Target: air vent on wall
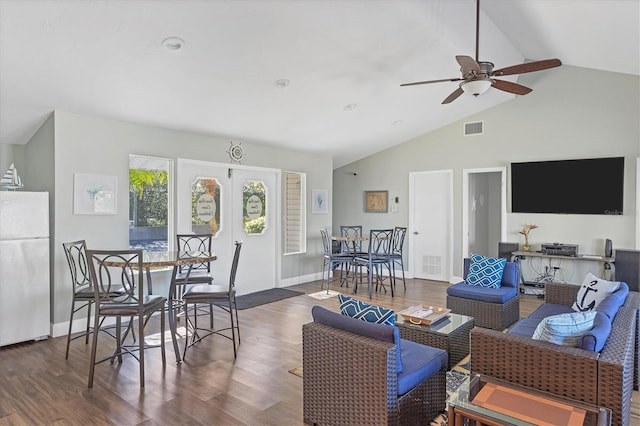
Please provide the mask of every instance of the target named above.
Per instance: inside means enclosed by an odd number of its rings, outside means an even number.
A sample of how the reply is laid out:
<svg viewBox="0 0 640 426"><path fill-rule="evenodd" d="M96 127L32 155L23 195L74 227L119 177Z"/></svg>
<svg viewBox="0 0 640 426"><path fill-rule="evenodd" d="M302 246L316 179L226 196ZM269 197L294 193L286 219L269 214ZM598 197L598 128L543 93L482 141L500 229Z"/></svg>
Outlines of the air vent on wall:
<svg viewBox="0 0 640 426"><path fill-rule="evenodd" d="M479 135L483 134L483 127L484 122L480 121L476 122L464 123L464 134L465 136L474 135Z"/></svg>

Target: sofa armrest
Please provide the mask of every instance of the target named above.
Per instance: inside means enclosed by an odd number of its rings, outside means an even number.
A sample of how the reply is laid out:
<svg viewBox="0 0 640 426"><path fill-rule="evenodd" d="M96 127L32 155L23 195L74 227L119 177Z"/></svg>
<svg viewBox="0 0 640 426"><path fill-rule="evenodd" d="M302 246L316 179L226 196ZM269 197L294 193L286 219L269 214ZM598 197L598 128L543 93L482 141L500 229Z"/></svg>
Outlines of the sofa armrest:
<svg viewBox="0 0 640 426"><path fill-rule="evenodd" d="M397 393L398 389L396 354L396 345L338 329L319 323L309 323L302 326L303 348L303 413L305 422L321 424L331 424L338 418L349 424L389 424L389 417L398 417L399 410Z"/></svg>
<svg viewBox="0 0 640 426"><path fill-rule="evenodd" d="M545 284L545 303L555 304L567 306L572 306L576 300L577 294L580 288L580 285L568 284L552 282Z"/></svg>
<svg viewBox="0 0 640 426"><path fill-rule="evenodd" d="M600 354L599 363L598 392L598 404L612 409L612 424L630 424L630 410L631 398L634 382L634 369L636 342L636 331L637 311L633 308L621 306L613 323L611 333L603 349Z"/></svg>
<svg viewBox="0 0 640 426"><path fill-rule="evenodd" d="M586 402L596 404L598 400L598 353L531 339L527 337L476 327L471 331L471 372L483 374L521 385Z"/></svg>

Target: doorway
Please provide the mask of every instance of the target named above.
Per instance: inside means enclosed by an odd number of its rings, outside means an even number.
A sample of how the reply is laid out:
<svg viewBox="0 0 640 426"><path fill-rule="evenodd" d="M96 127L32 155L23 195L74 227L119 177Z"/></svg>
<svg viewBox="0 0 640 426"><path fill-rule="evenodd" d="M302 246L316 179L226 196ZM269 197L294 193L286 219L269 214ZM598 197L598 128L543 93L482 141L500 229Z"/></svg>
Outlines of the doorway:
<svg viewBox="0 0 640 426"><path fill-rule="evenodd" d="M463 258L468 258L473 253L494 257L498 257L498 243L506 240L506 168L467 169L463 170L463 181L462 210L463 214L462 227L462 252Z"/></svg>
<svg viewBox="0 0 640 426"><path fill-rule="evenodd" d="M409 272L412 277L449 282L452 276L453 242L453 170L442 170L440 171L416 172L409 173L409 265Z"/></svg>
<svg viewBox="0 0 640 426"><path fill-rule="evenodd" d="M280 270L280 231L281 227L280 212L280 182L281 174L279 170L183 159L177 159L177 233L213 233L213 249L218 259L212 263L212 274L219 283L228 281L233 253L234 241L242 241L243 245L236 280L236 287L239 295L277 287Z"/></svg>

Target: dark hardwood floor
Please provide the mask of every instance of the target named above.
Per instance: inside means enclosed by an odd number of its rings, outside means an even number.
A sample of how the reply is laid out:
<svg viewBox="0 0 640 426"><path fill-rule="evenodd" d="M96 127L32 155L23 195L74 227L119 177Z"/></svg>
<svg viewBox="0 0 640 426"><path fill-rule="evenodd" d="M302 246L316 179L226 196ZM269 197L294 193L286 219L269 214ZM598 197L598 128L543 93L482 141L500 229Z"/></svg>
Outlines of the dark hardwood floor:
<svg viewBox="0 0 640 426"><path fill-rule="evenodd" d="M311 307L317 304L338 311L338 297L320 300L303 295L239 312L242 340L235 363L231 342L218 336L210 337L188 352L184 363L177 366L167 333L167 365L163 370L159 349L146 351L146 388L139 388L138 362L126 357L122 364L103 363L96 367L94 389L87 389L88 361L91 348L80 339L73 341L68 361L64 359L66 337L61 337L39 342L14 345L0 349L0 425L74 424L163 425L258 425L302 425L302 379L287 371L301 365L301 325L311 320ZM384 292L375 294L371 302L399 310L415 304L445 305L445 290L448 283L419 280L407 280L407 291L403 291L401 282L394 298ZM522 296L521 315L526 316L542 302L534 296ZM632 421L640 425L640 392L633 392ZM319 281L289 287L310 294L320 290ZM108 338L102 338L99 344L99 354L108 355L113 347ZM158 338L159 321L154 317L147 333L150 338ZM365 291L360 291L356 297L368 302ZM227 321L227 317L217 312L217 321ZM350 289L336 289L348 295Z"/></svg>

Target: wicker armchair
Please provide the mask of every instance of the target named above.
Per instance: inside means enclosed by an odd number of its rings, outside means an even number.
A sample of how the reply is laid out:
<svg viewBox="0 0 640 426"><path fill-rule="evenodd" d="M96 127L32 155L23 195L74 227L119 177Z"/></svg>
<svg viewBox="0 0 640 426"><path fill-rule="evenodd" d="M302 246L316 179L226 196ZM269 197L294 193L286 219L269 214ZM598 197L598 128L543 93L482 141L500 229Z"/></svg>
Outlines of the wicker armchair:
<svg viewBox="0 0 640 426"><path fill-rule="evenodd" d="M520 318L520 300L518 291L519 283L519 265L515 262L507 262L504 271L500 289L482 289L487 293L515 290L511 298L503 302L489 301L478 299L477 288L467 286L464 282L453 285L447 289L446 306L455 313L474 317L475 325L481 327L502 331ZM470 261L467 257L464 261L464 279L468 274ZM458 291L454 294L449 294L449 292L467 288L470 292L465 296L464 291Z"/></svg>
<svg viewBox="0 0 640 426"><path fill-rule="evenodd" d="M611 332L603 349L600 353L534 340L527 337L480 328L474 328L471 333L471 372L483 374L569 398L610 408L613 414L612 425L628 425L630 417L630 406L634 375L635 341L637 310L623 305L616 315ZM546 287L545 302L570 306L575 300L579 286L567 284L549 283Z"/></svg>
<svg viewBox="0 0 640 426"><path fill-rule="evenodd" d="M426 425L445 409L446 389L446 358L441 369L402 395L398 396L397 346L393 343L339 329L317 322L303 324L303 414L305 423L324 425Z"/></svg>

